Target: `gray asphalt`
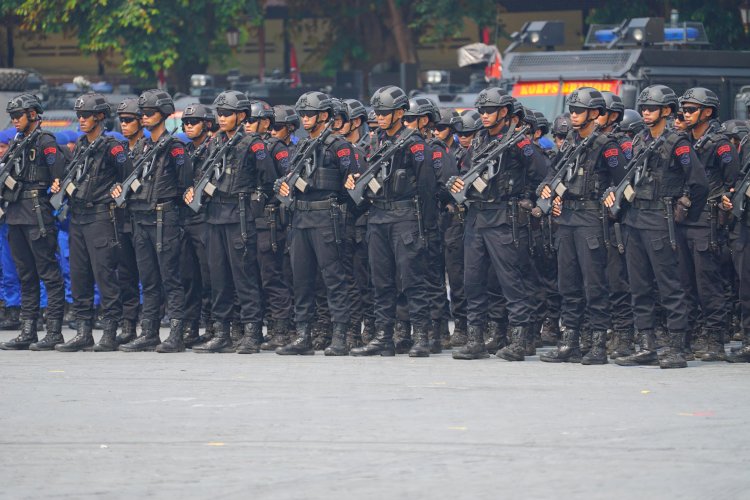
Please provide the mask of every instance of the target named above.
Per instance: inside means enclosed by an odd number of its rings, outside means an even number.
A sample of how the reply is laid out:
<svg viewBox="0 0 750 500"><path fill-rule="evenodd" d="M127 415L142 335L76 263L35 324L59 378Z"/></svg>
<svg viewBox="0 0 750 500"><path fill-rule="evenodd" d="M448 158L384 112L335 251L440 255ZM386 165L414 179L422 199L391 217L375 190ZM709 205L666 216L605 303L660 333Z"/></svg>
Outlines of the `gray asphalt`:
<svg viewBox="0 0 750 500"><path fill-rule="evenodd" d="M470 362L455 361L446 353L425 359L376 358L281 357L269 352L251 356L137 353L41 353L0 351L0 498L177 498L372 499L541 498L750 498L750 365L691 363L688 370L661 370L657 367L550 365L532 358L522 363L508 363L496 358ZM3 331L0 341L12 336Z"/></svg>

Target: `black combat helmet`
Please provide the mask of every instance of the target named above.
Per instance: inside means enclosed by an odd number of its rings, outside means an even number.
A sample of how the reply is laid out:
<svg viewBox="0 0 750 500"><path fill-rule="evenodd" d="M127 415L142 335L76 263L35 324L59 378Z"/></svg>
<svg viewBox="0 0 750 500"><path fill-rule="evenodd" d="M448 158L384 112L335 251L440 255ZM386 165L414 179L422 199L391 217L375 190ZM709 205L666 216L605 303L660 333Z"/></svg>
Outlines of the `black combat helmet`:
<svg viewBox="0 0 750 500"><path fill-rule="evenodd" d="M118 115L125 114L130 114L134 115L138 117L142 117L143 113L141 109L138 105L139 98L128 98L119 103L116 111Z"/></svg>
<svg viewBox="0 0 750 500"><path fill-rule="evenodd" d="M249 103L246 109L248 114L248 118L270 119L273 124L274 113L273 109L267 102L260 100L254 100Z"/></svg>
<svg viewBox="0 0 750 500"><path fill-rule="evenodd" d="M98 93L87 93L77 98L74 104L74 110L77 112L86 112L86 111L104 114L105 117L108 117L111 111L110 106L103 95Z"/></svg>
<svg viewBox="0 0 750 500"><path fill-rule="evenodd" d="M298 113L302 111L316 111L321 112L325 111L332 112L332 103L331 99L327 94L317 91L311 91L300 96L295 105L295 108Z"/></svg>
<svg viewBox="0 0 750 500"><path fill-rule="evenodd" d="M571 124L570 116L568 113L564 113L564 114L557 116L553 122L551 129L552 134L558 136L567 136L571 129L572 129Z"/></svg>
<svg viewBox="0 0 750 500"><path fill-rule="evenodd" d="M486 107L508 107L511 112L513 111L514 99L504 91L497 87L491 87L481 91L478 95L475 101L475 108Z"/></svg>
<svg viewBox="0 0 750 500"><path fill-rule="evenodd" d="M345 123L349 121L349 111L347 106L343 102L343 101L337 98L331 98L333 113L333 118L340 116L343 122Z"/></svg>
<svg viewBox="0 0 750 500"><path fill-rule="evenodd" d="M401 88L394 86L385 86L376 90L371 99L371 105L375 111L388 111L400 109L408 110L409 104L409 100L406 94Z"/></svg>
<svg viewBox="0 0 750 500"><path fill-rule="evenodd" d="M437 109L433 102L428 98L419 96L408 100L409 108L404 112L404 117L416 117L427 116L431 122L437 121L437 117L435 116Z"/></svg>
<svg viewBox="0 0 750 500"><path fill-rule="evenodd" d="M550 131L550 126L549 122L543 113L539 111L533 111L537 121L538 131L539 129L543 135L547 135Z"/></svg>
<svg viewBox="0 0 750 500"><path fill-rule="evenodd" d="M678 98L672 89L664 85L657 84L645 88L640 94L637 99L636 105L639 107L643 105L655 105L663 107L669 107L674 112L676 112L678 107Z"/></svg>
<svg viewBox="0 0 750 500"><path fill-rule="evenodd" d="M521 102L513 98L513 111L512 109L513 114L519 118L519 121L523 121L526 116L526 109Z"/></svg>
<svg viewBox="0 0 750 500"><path fill-rule="evenodd" d="M166 117L174 113L175 109L173 99L167 92L156 89L152 89L146 91L141 94L138 100L138 105L141 109L150 108L156 109Z"/></svg>
<svg viewBox="0 0 750 500"><path fill-rule="evenodd" d="M714 109L714 117L717 116L720 104L719 99L715 92L709 89L701 87L695 87L687 90L679 99L679 105L681 107L688 103L697 104L702 107Z"/></svg>
<svg viewBox="0 0 750 500"><path fill-rule="evenodd" d="M619 125L619 130L626 133L636 134L642 131L646 127L641 116L638 112L632 109L625 109L622 120Z"/></svg>
<svg viewBox="0 0 750 500"><path fill-rule="evenodd" d="M722 131L728 136L738 141L740 141L746 136L750 133L750 128L747 122L742 120L734 119L726 121L722 124Z"/></svg>
<svg viewBox="0 0 750 500"><path fill-rule="evenodd" d="M568 96L566 104L571 107L579 107L592 110L599 110L602 115L606 110L605 100L600 91L599 91L592 87L580 87L574 91Z"/></svg>
<svg viewBox="0 0 750 500"><path fill-rule="evenodd" d="M450 108L441 108L439 111L439 118L436 123L436 125L442 125L452 127L455 131L457 124L461 123L461 117L458 112L454 109Z"/></svg>
<svg viewBox="0 0 750 500"><path fill-rule="evenodd" d="M618 117L615 121L616 124L622 121L625 108L622 99L614 93L607 91L601 92L605 102L606 111L612 113L618 113Z"/></svg>
<svg viewBox="0 0 750 500"><path fill-rule="evenodd" d="M22 110L36 110L39 114L43 113L42 103L36 95L28 93L24 93L14 97L9 101L6 107L6 112L10 113Z"/></svg>
<svg viewBox="0 0 750 500"><path fill-rule="evenodd" d="M356 118L361 118L363 124L367 122L368 118L368 114L366 109L362 103L358 100L354 99L344 99L343 102L346 105L350 120L354 120Z"/></svg>
<svg viewBox="0 0 750 500"><path fill-rule="evenodd" d="M182 119L189 118L197 118L202 120L216 122L216 117L212 109L208 106L202 104L196 103L191 103L184 110L182 115Z"/></svg>
<svg viewBox="0 0 750 500"><path fill-rule="evenodd" d="M481 120L481 116L476 110L468 109L461 112L460 117L460 122L455 125L456 132L461 133L476 132L482 129L483 125Z"/></svg>
<svg viewBox="0 0 750 500"><path fill-rule="evenodd" d="M273 107L274 115L274 124L282 124L293 127L294 130L300 128L300 117L292 106L284 105L278 105Z"/></svg>
<svg viewBox="0 0 750 500"><path fill-rule="evenodd" d="M245 94L239 91L233 90L228 90L220 93L214 100L213 105L218 109L224 109L237 112L247 112L251 103Z"/></svg>

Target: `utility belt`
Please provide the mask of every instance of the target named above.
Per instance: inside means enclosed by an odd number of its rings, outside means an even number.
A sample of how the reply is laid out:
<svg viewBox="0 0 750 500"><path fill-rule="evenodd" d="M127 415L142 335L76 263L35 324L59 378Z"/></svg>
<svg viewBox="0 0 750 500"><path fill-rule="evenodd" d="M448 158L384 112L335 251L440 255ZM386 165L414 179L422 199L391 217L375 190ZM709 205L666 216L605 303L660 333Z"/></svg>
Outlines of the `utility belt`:
<svg viewBox="0 0 750 500"><path fill-rule="evenodd" d="M498 202L470 201L471 207L477 210L496 210L508 208L508 201L501 202L503 201Z"/></svg>
<svg viewBox="0 0 750 500"><path fill-rule="evenodd" d="M48 198L49 196L45 190L26 190L19 193L18 199L23 199L44 198Z"/></svg>
<svg viewBox="0 0 750 500"><path fill-rule="evenodd" d="M269 204L262 209L261 215L255 218L256 230L269 230L271 239L271 248L274 253L278 251L278 232L288 225L288 215L287 208L282 205Z"/></svg>
<svg viewBox="0 0 750 500"><path fill-rule="evenodd" d="M385 201L382 200L373 200L372 205L382 210L395 210L407 208L415 208L414 200Z"/></svg>
<svg viewBox="0 0 750 500"><path fill-rule="evenodd" d="M146 221L152 219L155 215L156 229L156 249L159 254L163 248L163 237L164 215L178 208L178 203L174 200L167 200L156 204L152 210L142 211L134 210L131 206L131 210L134 220L141 220Z"/></svg>
<svg viewBox="0 0 750 500"><path fill-rule="evenodd" d="M294 206L294 210L307 211L311 211L326 210L331 209L332 205L340 206L335 199L328 199L326 200L316 201L312 201L296 200Z"/></svg>
<svg viewBox="0 0 750 500"><path fill-rule="evenodd" d="M37 222L41 237L46 237L47 231L43 218L40 199L48 201L49 196L45 190L29 190L19 193L19 199L33 199L33 211L36 215Z"/></svg>
<svg viewBox="0 0 750 500"><path fill-rule="evenodd" d="M424 218L422 213L422 209L419 197L417 196L409 200L388 201L380 200L372 200L372 206L384 210L389 211L394 210L413 209L417 220L419 236L425 248L428 248L428 242L425 231Z"/></svg>
<svg viewBox="0 0 750 500"><path fill-rule="evenodd" d="M663 210L666 206L662 200L647 200L635 198L631 204L631 206L640 210Z"/></svg>
<svg viewBox="0 0 750 500"><path fill-rule="evenodd" d="M563 208L569 210L575 211L594 210L600 211L602 206L601 202L593 200L573 200L563 199Z"/></svg>

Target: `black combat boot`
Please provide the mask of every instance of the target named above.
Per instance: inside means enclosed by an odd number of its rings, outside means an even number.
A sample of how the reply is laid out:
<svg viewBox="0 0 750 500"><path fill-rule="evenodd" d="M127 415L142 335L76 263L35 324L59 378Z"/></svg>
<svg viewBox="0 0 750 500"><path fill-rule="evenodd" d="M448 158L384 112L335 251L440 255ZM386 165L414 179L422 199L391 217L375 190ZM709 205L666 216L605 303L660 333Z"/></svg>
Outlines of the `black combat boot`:
<svg viewBox="0 0 750 500"><path fill-rule="evenodd" d="M615 363L621 366L654 365L657 363L658 359L656 347L656 340L654 330L644 330L640 332L641 338L638 351L631 355L623 357L618 357L615 361Z"/></svg>
<svg viewBox="0 0 750 500"><path fill-rule="evenodd" d="M560 336L559 319L545 318L542 325L541 332L541 338L544 346L556 346Z"/></svg>
<svg viewBox="0 0 750 500"><path fill-rule="evenodd" d="M531 332L533 337L535 347L540 348L544 346L544 344L541 338L541 329L543 324L543 320L535 322L532 326L533 328Z"/></svg>
<svg viewBox="0 0 750 500"><path fill-rule="evenodd" d="M159 353L177 353L186 351L183 339L184 331L184 320L174 319L174 318L170 320L170 332L168 338L157 346L155 350Z"/></svg>
<svg viewBox="0 0 750 500"><path fill-rule="evenodd" d="M412 348L410 349L408 353L410 357L429 357L430 351L429 332L427 328L415 326L413 335L414 341Z"/></svg>
<svg viewBox="0 0 750 500"><path fill-rule="evenodd" d="M634 334L633 330L616 330L612 336L615 340L614 347L610 355L610 359L616 359L629 356L634 353L633 344Z"/></svg>
<svg viewBox="0 0 750 500"><path fill-rule="evenodd" d="M354 319L350 321L346 341L347 351L355 347L360 347L365 344L363 344L361 332L362 330L362 321L359 319Z"/></svg>
<svg viewBox="0 0 750 500"><path fill-rule="evenodd" d="M200 320L193 320L188 323L186 321L185 327L183 333L183 343L186 349L192 349L192 347L198 344L200 339L199 330L200 324Z"/></svg>
<svg viewBox="0 0 750 500"><path fill-rule="evenodd" d="M244 325L244 335L237 346L235 351L239 354L250 354L259 353L263 342L262 329L262 323L248 323Z"/></svg>
<svg viewBox="0 0 750 500"><path fill-rule="evenodd" d="M683 352L685 340L685 332L670 332L669 343L663 354L659 356L659 365L661 369L687 368L687 362L684 356Z"/></svg>
<svg viewBox="0 0 750 500"><path fill-rule="evenodd" d="M453 351L452 355L453 359L464 360L471 360L488 358L489 356L485 345L483 328L480 326L474 326L470 325L468 328L466 343L462 346Z"/></svg>
<svg viewBox="0 0 750 500"><path fill-rule="evenodd" d="M507 329L504 330L499 322L489 319L484 337L486 350L490 353L496 353L501 348L507 346Z"/></svg>
<svg viewBox="0 0 750 500"><path fill-rule="evenodd" d="M345 356L349 354L349 349L346 341L348 324L343 323L334 323L333 325L332 340L330 345L324 351L325 356Z"/></svg>
<svg viewBox="0 0 750 500"><path fill-rule="evenodd" d="M30 345L38 341L37 330L37 321L35 320L23 320L21 323L21 333L15 338L6 342L0 343L0 349L5 350L25 350L29 349Z"/></svg>
<svg viewBox="0 0 750 500"><path fill-rule="evenodd" d="M376 327L376 333L375 338L363 347L353 349L350 351L350 355L355 356L372 356L376 355L385 356L395 356L395 346L393 340L393 330L391 327L379 328Z"/></svg>
<svg viewBox="0 0 750 500"><path fill-rule="evenodd" d="M691 348L693 353L696 358L700 358L708 352L709 338L710 334L708 330L699 327L692 330Z"/></svg>
<svg viewBox="0 0 750 500"><path fill-rule="evenodd" d="M231 325L229 321L214 321L212 330L214 333L211 339L204 343L194 346L192 350L195 353L233 353L235 350L230 335Z"/></svg>
<svg viewBox="0 0 750 500"><path fill-rule="evenodd" d="M580 337L580 350L582 355L585 356L591 348L593 341L593 337L592 330L588 326L584 326L581 330Z"/></svg>
<svg viewBox="0 0 750 500"><path fill-rule="evenodd" d="M107 352L116 351L118 347L117 341L116 339L118 322L112 319L104 320L103 328L103 332L98 344L93 347L94 352Z"/></svg>
<svg viewBox="0 0 750 500"><path fill-rule="evenodd" d="M397 320L395 324L393 336L393 340L397 354L407 354L413 345L412 334L412 326L410 322L406 321L399 321Z"/></svg>
<svg viewBox="0 0 750 500"><path fill-rule="evenodd" d="M724 346L723 337L723 332L720 330L709 330L708 335L707 348L705 353L700 358L701 361L708 362L718 362L727 361L727 358Z"/></svg>
<svg viewBox="0 0 750 500"><path fill-rule="evenodd" d="M203 334L199 336L198 340L193 347L204 344L210 341L215 335L215 325L218 322L214 322L209 319L205 320L209 322L205 325L205 330Z"/></svg>
<svg viewBox="0 0 750 500"><path fill-rule="evenodd" d="M22 324L19 318L20 312L20 307L7 307L5 316L1 322L0 320L0 330L7 331L15 331L21 329Z"/></svg>
<svg viewBox="0 0 750 500"><path fill-rule="evenodd" d="M561 339L557 348L547 353L540 355L540 360L544 362L561 363L561 362L574 363L580 363L582 359L582 354L580 348L580 335L578 329L563 327L561 330Z"/></svg>
<svg viewBox="0 0 750 500"><path fill-rule="evenodd" d="M743 343L739 348L733 348L730 354L726 359L731 363L745 363L750 362L750 335L745 335L746 340Z"/></svg>
<svg viewBox="0 0 750 500"><path fill-rule="evenodd" d="M129 343L137 338L136 326L136 322L131 320L125 319L122 325L121 333L116 336L116 342L118 346Z"/></svg>
<svg viewBox="0 0 750 500"><path fill-rule="evenodd" d="M530 338L530 332L529 327L514 326L510 328L509 336L510 338L510 344L497 352L496 356L507 361L525 361L526 343Z"/></svg>
<svg viewBox="0 0 750 500"><path fill-rule="evenodd" d="M277 320L270 323L268 329L268 334L265 341L260 346L261 350L268 351L272 351L289 343L291 339L289 336L289 319L283 319L281 320Z"/></svg>
<svg viewBox="0 0 750 500"><path fill-rule="evenodd" d="M461 319L455 323L454 330L451 337L451 347L455 348L464 346L467 342L467 326L466 319Z"/></svg>
<svg viewBox="0 0 750 500"><path fill-rule="evenodd" d="M235 320L231 322L230 333L230 339L233 347L236 349L243 337L244 333L244 328L242 324L239 320Z"/></svg>
<svg viewBox="0 0 750 500"><path fill-rule="evenodd" d="M153 351L160 342L159 331L159 320L151 320L143 319L141 322L141 335L131 342L119 346L118 350L125 352L134 352Z"/></svg>
<svg viewBox="0 0 750 500"><path fill-rule="evenodd" d="M606 349L607 331L592 331L592 347L586 355L582 357L581 362L582 365L600 365L609 363L608 362Z"/></svg>
<svg viewBox="0 0 750 500"><path fill-rule="evenodd" d="M364 322L364 326L361 337L363 345L365 345L371 341L374 337L376 332L374 318L365 318Z"/></svg>
<svg viewBox="0 0 750 500"><path fill-rule="evenodd" d="M330 345L332 337L332 323L327 319L319 319L312 327L311 336L312 334L312 345L314 350L323 350Z"/></svg>
<svg viewBox="0 0 750 500"><path fill-rule="evenodd" d="M430 350L430 354L438 354L442 352L442 342L443 330L448 331L448 324L447 320L431 321L431 327L428 331L428 335Z"/></svg>
<svg viewBox="0 0 750 500"><path fill-rule="evenodd" d="M540 348L541 346L541 322L532 322L527 330L528 330L526 339L525 340L525 356L532 356L536 355L537 343Z"/></svg>
<svg viewBox="0 0 750 500"><path fill-rule="evenodd" d="M305 322L298 322L296 325L296 338L290 343L284 346L277 348L275 352L280 355L313 355L315 352L312 341L312 325Z"/></svg>
<svg viewBox="0 0 750 500"><path fill-rule="evenodd" d="M62 344L55 345L55 350L61 352L67 352L88 351L92 350L95 342L92 333L92 320L81 320L80 317L77 321L77 334L70 340Z"/></svg>
<svg viewBox="0 0 750 500"><path fill-rule="evenodd" d="M62 321L50 319L47 322L47 333L45 337L38 342L32 343L29 347L30 350L35 351L50 351L55 350L55 346L64 342L63 336L61 332L62 328Z"/></svg>

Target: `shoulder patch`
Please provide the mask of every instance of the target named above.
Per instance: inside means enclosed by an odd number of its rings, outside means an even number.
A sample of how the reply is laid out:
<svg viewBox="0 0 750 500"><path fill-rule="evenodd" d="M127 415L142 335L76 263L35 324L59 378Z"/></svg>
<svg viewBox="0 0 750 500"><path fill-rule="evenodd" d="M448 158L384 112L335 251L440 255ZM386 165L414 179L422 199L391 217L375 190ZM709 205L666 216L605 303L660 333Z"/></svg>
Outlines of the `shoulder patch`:
<svg viewBox="0 0 750 500"><path fill-rule="evenodd" d="M179 155L184 155L184 148L182 147L176 147L171 150L171 155L174 157L181 156Z"/></svg>
<svg viewBox="0 0 750 500"><path fill-rule="evenodd" d="M264 149L265 147L263 143L259 141L260 142L256 142L251 146L251 150L253 153L257 153L259 151Z"/></svg>
<svg viewBox="0 0 750 500"><path fill-rule="evenodd" d="M419 144L415 144L410 147L410 152L411 150L412 154L415 154L421 151L424 151L424 144L418 143Z"/></svg>
<svg viewBox="0 0 750 500"><path fill-rule="evenodd" d="M348 148L343 148L337 151L337 156L340 158L342 158L346 156L350 156L351 154L351 150Z"/></svg>
<svg viewBox="0 0 750 500"><path fill-rule="evenodd" d="M716 151L717 155L721 157L728 153L730 153L732 147L728 144L721 145L723 146L718 147Z"/></svg>
<svg viewBox="0 0 750 500"><path fill-rule="evenodd" d="M284 150L280 151L275 155L275 159L279 161L284 160L282 159L288 158L289 154L287 150Z"/></svg>
<svg viewBox="0 0 750 500"><path fill-rule="evenodd" d="M527 138L524 139L516 144L519 148L519 149L523 149L527 146L530 145L530 140Z"/></svg>
<svg viewBox="0 0 750 500"><path fill-rule="evenodd" d="M43 154L46 155L51 154L55 154L57 150L56 147L48 147L43 150Z"/></svg>
<svg viewBox="0 0 750 500"><path fill-rule="evenodd" d="M441 151L434 151L432 157L433 161L434 160L442 158L443 154Z"/></svg>
<svg viewBox="0 0 750 500"><path fill-rule="evenodd" d="M690 153L691 147L686 145L687 146L682 146L675 149L675 156L682 156Z"/></svg>
<svg viewBox="0 0 750 500"><path fill-rule="evenodd" d="M611 148L604 151L604 157L610 159L608 158L617 157L619 154L619 149L617 148Z"/></svg>
<svg viewBox="0 0 750 500"><path fill-rule="evenodd" d="M56 160L57 148L56 146L51 146L44 149L43 152L47 166L53 166ZM36 150L31 150L34 151Z"/></svg>
<svg viewBox="0 0 750 500"><path fill-rule="evenodd" d="M124 163L126 160L126 156L124 148L121 144L116 144L110 151L110 155L114 158L117 163Z"/></svg>

